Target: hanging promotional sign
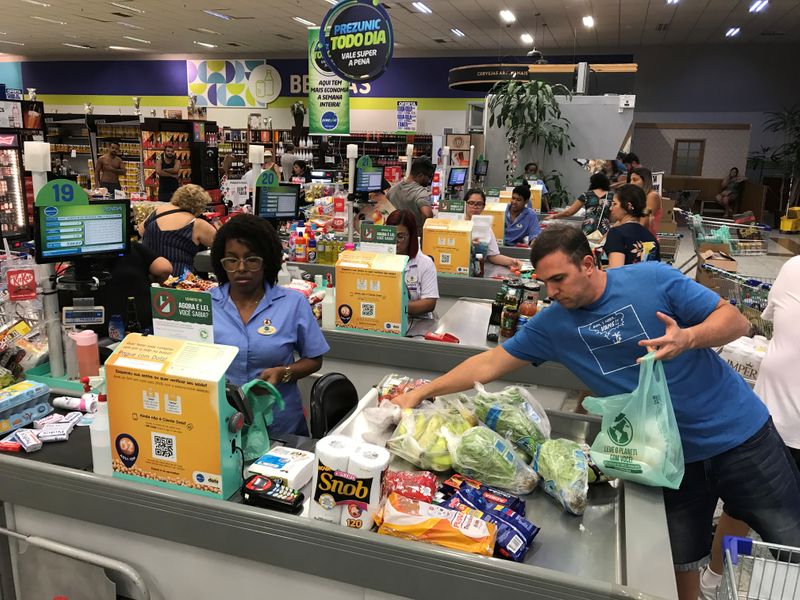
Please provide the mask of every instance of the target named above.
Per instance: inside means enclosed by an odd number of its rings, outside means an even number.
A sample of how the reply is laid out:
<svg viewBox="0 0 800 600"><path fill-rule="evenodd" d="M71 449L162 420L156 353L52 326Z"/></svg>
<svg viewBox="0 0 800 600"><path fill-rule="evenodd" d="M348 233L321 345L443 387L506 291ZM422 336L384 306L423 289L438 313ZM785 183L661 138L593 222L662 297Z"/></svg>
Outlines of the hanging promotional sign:
<svg viewBox="0 0 800 600"><path fill-rule="evenodd" d="M309 84L308 101L309 129L311 135L347 135L350 130L349 97L349 84L331 71L323 56L322 46L319 37L321 31L317 28L309 28L308 33L308 56Z"/></svg>
<svg viewBox="0 0 800 600"><path fill-rule="evenodd" d="M417 110L418 106L416 101L397 101L397 108L396 116L397 124L397 131L403 133L417 131Z"/></svg>
<svg viewBox="0 0 800 600"><path fill-rule="evenodd" d="M325 61L333 71L347 81L360 83L372 81L380 77L385 71L392 57L394 42L390 17L378 0L342 0L328 11L320 28L320 40Z"/></svg>

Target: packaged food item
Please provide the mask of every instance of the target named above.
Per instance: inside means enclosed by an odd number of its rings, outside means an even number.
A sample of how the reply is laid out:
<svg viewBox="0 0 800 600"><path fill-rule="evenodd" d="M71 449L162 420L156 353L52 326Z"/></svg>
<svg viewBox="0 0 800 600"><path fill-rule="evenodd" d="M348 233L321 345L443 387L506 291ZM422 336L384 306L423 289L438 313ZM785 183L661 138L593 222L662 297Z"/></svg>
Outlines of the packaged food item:
<svg viewBox="0 0 800 600"><path fill-rule="evenodd" d="M437 487L437 479L434 473L427 471L418 472L400 471L387 471L385 475L384 484L384 495L388 495L394 492L409 499L432 503Z"/></svg>
<svg viewBox="0 0 800 600"><path fill-rule="evenodd" d="M26 452L32 452L42 448L42 443L34 431L26 429L20 429L15 432L15 441L19 443Z"/></svg>
<svg viewBox="0 0 800 600"><path fill-rule="evenodd" d="M424 379L416 379L396 374L391 374L384 378L378 387L379 401L389 400L429 383L430 380Z"/></svg>
<svg viewBox="0 0 800 600"><path fill-rule="evenodd" d="M502 490L485 485L476 480L468 478L456 473L442 483L437 494L437 498L444 499L449 498L460 490L472 489L481 495L485 501L511 509L513 511L524 515L526 510L526 504L524 500L514 495Z"/></svg>
<svg viewBox="0 0 800 600"><path fill-rule="evenodd" d="M497 529L495 525L470 514L407 498L392 492L376 518L379 525L378 533L395 537L429 543L457 550L488 556L492 556L494 549Z"/></svg>
<svg viewBox="0 0 800 600"><path fill-rule="evenodd" d="M582 515L587 505L588 485L588 462L585 454L581 447L574 441L563 439L554 439L543 442L537 449L532 466L541 479L543 488L547 493L561 504L565 511L575 515Z"/></svg>
<svg viewBox="0 0 800 600"><path fill-rule="evenodd" d="M494 393L487 392L479 382L475 386L477 394L470 400L464 395L464 402L472 406L475 414L486 426L512 441L516 447L523 451L526 461L530 460L535 452L537 445L549 438L551 429L549 420L543 407L526 389L516 386L510 386L500 392Z"/></svg>
<svg viewBox="0 0 800 600"><path fill-rule="evenodd" d="M483 483L516 493L525 494L531 493L538 483L538 477L533 469L524 463L515 453L510 443L494 431L484 426L479 426L470 429L457 438L453 436L448 437L453 467L456 471Z"/></svg>
<svg viewBox="0 0 800 600"><path fill-rule="evenodd" d="M450 470L453 465L447 441L448 436L457 437L473 426L459 410L445 401L438 400L432 405L422 408L404 410L400 422L391 438L387 443L387 448L396 455L421 468L439 472Z"/></svg>

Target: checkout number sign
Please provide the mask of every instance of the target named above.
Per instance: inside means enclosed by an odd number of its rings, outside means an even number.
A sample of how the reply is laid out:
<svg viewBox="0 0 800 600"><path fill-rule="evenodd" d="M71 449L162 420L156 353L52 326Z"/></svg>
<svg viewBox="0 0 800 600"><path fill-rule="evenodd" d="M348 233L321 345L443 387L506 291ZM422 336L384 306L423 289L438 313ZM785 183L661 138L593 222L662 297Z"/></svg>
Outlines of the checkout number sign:
<svg viewBox="0 0 800 600"><path fill-rule="evenodd" d="M270 169L262 172L258 178L256 186L259 187L274 188L278 187L279 183L277 175L274 170Z"/></svg>
<svg viewBox="0 0 800 600"><path fill-rule="evenodd" d="M85 191L73 181L64 179L57 179L47 183L37 194L35 200L35 206L58 206L89 205L89 198Z"/></svg>

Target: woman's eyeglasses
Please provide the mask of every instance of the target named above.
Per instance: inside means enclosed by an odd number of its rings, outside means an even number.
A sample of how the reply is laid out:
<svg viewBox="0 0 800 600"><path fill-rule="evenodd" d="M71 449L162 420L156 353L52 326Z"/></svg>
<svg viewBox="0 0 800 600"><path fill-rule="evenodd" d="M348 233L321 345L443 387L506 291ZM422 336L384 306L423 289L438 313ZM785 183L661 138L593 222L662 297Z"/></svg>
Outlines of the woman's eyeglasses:
<svg viewBox="0 0 800 600"><path fill-rule="evenodd" d="M466 205L473 208L480 208L484 206L485 204L484 202L476 201L468 201L467 200Z"/></svg>
<svg viewBox="0 0 800 600"><path fill-rule="evenodd" d="M246 271L257 271L261 269L263 265L263 261L262 257L256 256L251 256L243 259L230 257L227 257L220 260L221 265L226 272L234 272L238 270L240 263L243 263Z"/></svg>

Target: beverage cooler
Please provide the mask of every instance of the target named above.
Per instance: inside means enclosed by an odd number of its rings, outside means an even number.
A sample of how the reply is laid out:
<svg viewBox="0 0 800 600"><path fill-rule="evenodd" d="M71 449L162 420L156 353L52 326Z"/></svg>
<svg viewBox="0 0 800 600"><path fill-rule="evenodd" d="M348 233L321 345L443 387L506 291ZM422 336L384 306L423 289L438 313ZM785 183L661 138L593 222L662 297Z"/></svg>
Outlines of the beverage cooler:
<svg viewBox="0 0 800 600"><path fill-rule="evenodd" d="M192 181L207 190L216 190L220 188L219 172L218 134L214 123L194 122L194 140L191 146L191 159Z"/></svg>
<svg viewBox="0 0 800 600"><path fill-rule="evenodd" d="M0 129L0 233L2 237L14 240L25 238L28 232L27 225L27 211L24 190L22 151L22 142L20 133L14 130Z"/></svg>

